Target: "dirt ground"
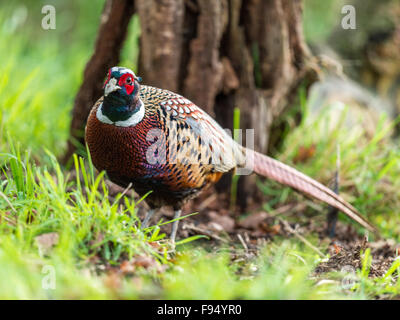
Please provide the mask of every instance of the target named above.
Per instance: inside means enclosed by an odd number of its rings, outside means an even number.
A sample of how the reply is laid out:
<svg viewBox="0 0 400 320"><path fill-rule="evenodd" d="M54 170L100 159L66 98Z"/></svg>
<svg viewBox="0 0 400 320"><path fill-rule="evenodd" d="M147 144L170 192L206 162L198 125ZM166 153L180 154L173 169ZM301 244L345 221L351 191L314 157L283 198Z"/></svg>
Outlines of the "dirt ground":
<svg viewBox="0 0 400 320"><path fill-rule="evenodd" d="M267 212L258 205L254 204L250 214L243 216L238 208L229 209L229 200L226 194L219 194L210 188L184 206L182 216L196 212L199 213L181 220L177 238L184 238L198 234L209 236L210 246L222 244L241 244L251 256L255 254L261 246L277 237L296 237L322 256L325 255L305 239L311 234L319 240L318 247L328 248L330 258L320 263L315 270L315 275L319 276L334 271L346 271L348 267L354 270L362 267L362 260L359 253L370 247L372 259L369 277L379 277L384 275L400 252L400 245L393 240L381 239L373 241L368 241L368 235L359 235L353 226L338 220L335 238L328 238L326 217L327 207L321 207L321 213L313 216L307 215L308 200L302 202L285 204L271 212ZM164 208L154 215L153 222L170 219L174 216L171 208ZM171 229L171 223L162 227L162 231L169 234ZM143 217L147 209L145 203L139 211L139 215ZM114 185L116 191L121 191Z"/></svg>

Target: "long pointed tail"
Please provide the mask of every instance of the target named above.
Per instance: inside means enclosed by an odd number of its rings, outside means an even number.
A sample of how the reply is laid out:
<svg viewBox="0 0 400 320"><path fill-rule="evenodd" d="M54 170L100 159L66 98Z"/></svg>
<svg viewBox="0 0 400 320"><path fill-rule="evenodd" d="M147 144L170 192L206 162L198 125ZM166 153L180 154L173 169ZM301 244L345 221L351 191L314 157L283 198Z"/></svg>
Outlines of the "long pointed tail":
<svg viewBox="0 0 400 320"><path fill-rule="evenodd" d="M351 205L331 190L320 183L293 168L267 156L247 149L247 155L254 156L254 171L258 174L293 188L314 198L324 202L336 208L344 213L367 229L373 232L377 232L377 229L371 224Z"/></svg>

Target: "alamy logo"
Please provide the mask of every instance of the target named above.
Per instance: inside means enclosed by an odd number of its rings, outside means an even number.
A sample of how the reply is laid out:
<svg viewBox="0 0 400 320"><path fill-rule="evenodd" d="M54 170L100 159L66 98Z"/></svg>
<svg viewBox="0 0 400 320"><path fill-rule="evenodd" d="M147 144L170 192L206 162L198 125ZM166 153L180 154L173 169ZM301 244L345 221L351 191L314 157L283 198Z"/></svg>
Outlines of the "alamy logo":
<svg viewBox="0 0 400 320"><path fill-rule="evenodd" d="M342 267L340 271L341 273L345 274L344 278L342 279L341 284L342 288L346 290L350 290L354 285L357 282L358 278L356 274L356 271L354 267L350 265L346 265Z"/></svg>
<svg viewBox="0 0 400 320"><path fill-rule="evenodd" d="M235 135L238 141L231 140L232 133L229 129L225 129L226 135L215 136L201 129L197 130L186 129L176 135L172 134L167 136L164 131L157 128L153 128L147 132L146 141L150 143L146 151L146 160L149 165L175 164L179 163L185 165L209 165L233 167L235 162L238 157L244 156L244 165L238 166L235 172L236 175L250 175L254 170L254 158L252 155L254 148L254 129L245 129L246 146L244 155L240 155L241 150L239 145L242 145L243 135L242 129L235 129ZM167 132L174 132L175 123L172 123Z"/></svg>
<svg viewBox="0 0 400 320"><path fill-rule="evenodd" d="M41 13L46 15L42 18L42 27L44 30L55 29L56 29L56 10L54 6L50 5L46 5L42 7Z"/></svg>
<svg viewBox="0 0 400 320"><path fill-rule="evenodd" d="M342 7L341 12L341 13L346 15L341 19L341 25L343 29L356 29L356 10L354 6L352 5L346 5Z"/></svg>
<svg viewBox="0 0 400 320"><path fill-rule="evenodd" d="M42 288L46 290L50 290L48 289L55 290L56 288L56 274L55 269L53 266L49 265L44 265L41 272L44 276L42 280Z"/></svg>

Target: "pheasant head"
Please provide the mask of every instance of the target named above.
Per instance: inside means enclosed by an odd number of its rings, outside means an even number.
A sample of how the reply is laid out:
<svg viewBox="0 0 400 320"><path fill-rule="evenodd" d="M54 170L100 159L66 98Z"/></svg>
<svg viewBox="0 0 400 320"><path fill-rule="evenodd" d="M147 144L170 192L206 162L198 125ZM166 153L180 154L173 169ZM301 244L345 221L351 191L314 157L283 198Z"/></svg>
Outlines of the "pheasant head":
<svg viewBox="0 0 400 320"><path fill-rule="evenodd" d="M98 109L98 119L102 122L119 126L131 126L136 124L143 118L144 112L144 107L142 102L139 98L140 82L141 78L136 76L130 69L122 67L114 67L108 70L107 78L104 85L104 99L102 105Z"/></svg>

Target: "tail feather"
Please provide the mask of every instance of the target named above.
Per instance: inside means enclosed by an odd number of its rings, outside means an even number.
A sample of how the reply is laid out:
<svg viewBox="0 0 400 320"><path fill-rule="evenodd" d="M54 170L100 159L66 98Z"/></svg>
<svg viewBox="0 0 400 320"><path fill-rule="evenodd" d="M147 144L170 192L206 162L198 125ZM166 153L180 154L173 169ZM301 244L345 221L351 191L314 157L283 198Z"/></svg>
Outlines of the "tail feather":
<svg viewBox="0 0 400 320"><path fill-rule="evenodd" d="M320 183L293 168L267 156L256 152L249 153L254 157L254 171L258 174L270 179L274 180L282 184L289 186L314 198L324 202L338 209L370 231L377 232L377 229L364 218L355 208L334 192Z"/></svg>

